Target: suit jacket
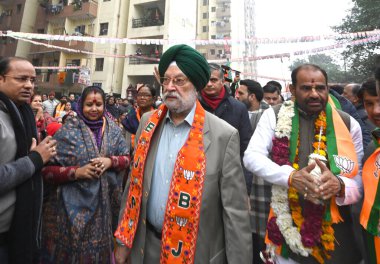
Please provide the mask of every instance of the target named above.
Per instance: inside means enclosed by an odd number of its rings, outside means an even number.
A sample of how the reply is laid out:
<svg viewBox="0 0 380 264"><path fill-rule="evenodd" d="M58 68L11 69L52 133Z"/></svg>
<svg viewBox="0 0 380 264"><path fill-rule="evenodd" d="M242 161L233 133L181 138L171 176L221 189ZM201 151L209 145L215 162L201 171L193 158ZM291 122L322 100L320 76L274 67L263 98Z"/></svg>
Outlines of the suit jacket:
<svg viewBox="0 0 380 264"><path fill-rule="evenodd" d="M200 220L196 248L195 263L211 263L215 264L232 263L252 263L252 246L249 217L247 194L245 190L244 177L240 161L239 148L239 138L238 131L224 121L206 111L203 135L204 133L204 145L206 153L206 172L202 200ZM161 122L154 133L148 154L144 174L143 193L138 226L131 253L132 264L143 263L143 259L145 247L146 227L147 203L149 196L153 167L164 122ZM139 137L151 113L147 113L142 118L135 138ZM129 186L128 182L123 195L122 205L125 207ZM125 208L122 208L119 221L123 214Z"/></svg>

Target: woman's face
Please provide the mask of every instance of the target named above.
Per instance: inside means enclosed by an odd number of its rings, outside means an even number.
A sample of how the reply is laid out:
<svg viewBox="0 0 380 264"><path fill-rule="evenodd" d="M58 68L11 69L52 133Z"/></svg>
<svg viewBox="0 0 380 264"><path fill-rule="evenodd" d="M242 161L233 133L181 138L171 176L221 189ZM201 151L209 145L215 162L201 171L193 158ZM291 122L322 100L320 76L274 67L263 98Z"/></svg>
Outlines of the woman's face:
<svg viewBox="0 0 380 264"><path fill-rule="evenodd" d="M149 88L145 86L141 88L140 88L137 94L137 103L138 107L143 108L151 107L153 104L153 97Z"/></svg>
<svg viewBox="0 0 380 264"><path fill-rule="evenodd" d="M71 103L69 102L68 101L65 105L65 110L66 112L71 110Z"/></svg>
<svg viewBox="0 0 380 264"><path fill-rule="evenodd" d="M102 97L100 93L95 91L88 93L83 103L83 113L84 117L88 119L88 120L95 121L100 119L103 115L104 109L104 105Z"/></svg>
<svg viewBox="0 0 380 264"><path fill-rule="evenodd" d="M41 96L37 95L35 96L34 96L31 102L31 108L33 109L37 109L42 107L42 100Z"/></svg>

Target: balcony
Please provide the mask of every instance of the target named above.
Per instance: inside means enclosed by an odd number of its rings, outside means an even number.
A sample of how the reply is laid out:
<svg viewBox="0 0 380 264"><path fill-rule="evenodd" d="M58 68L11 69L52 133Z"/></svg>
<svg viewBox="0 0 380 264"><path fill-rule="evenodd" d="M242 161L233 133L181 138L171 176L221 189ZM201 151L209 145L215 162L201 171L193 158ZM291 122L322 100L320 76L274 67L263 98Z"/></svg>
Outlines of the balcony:
<svg viewBox="0 0 380 264"><path fill-rule="evenodd" d="M157 60L161 57L162 53L158 53L160 54L148 54L134 55L130 55L129 59L129 63L130 65L147 64L158 64L158 62Z"/></svg>
<svg viewBox="0 0 380 264"><path fill-rule="evenodd" d="M73 41L66 42L68 41L40 41L47 44L48 44L57 46L65 48L67 48L84 51L88 51L92 52L93 50L93 43L89 42L85 42L72 40ZM49 48L45 46L33 45L31 48L30 53L33 54L45 53L57 51L62 52L65 52L61 50L56 48Z"/></svg>
<svg viewBox="0 0 380 264"><path fill-rule="evenodd" d="M220 18L221 17L230 17L231 15L231 10L228 8L222 7L218 7L216 10L216 17Z"/></svg>
<svg viewBox="0 0 380 264"><path fill-rule="evenodd" d="M164 23L163 21L159 19L146 18L142 18L140 19L132 19L132 28L148 27L153 26L159 26L164 25Z"/></svg>
<svg viewBox="0 0 380 264"><path fill-rule="evenodd" d="M82 1L75 2L79 4L72 4L65 6L61 4L51 5L46 7L47 19L50 21L58 21L62 20L63 21L67 18L74 20L80 20L93 19L97 17L98 2L92 0L82 0Z"/></svg>

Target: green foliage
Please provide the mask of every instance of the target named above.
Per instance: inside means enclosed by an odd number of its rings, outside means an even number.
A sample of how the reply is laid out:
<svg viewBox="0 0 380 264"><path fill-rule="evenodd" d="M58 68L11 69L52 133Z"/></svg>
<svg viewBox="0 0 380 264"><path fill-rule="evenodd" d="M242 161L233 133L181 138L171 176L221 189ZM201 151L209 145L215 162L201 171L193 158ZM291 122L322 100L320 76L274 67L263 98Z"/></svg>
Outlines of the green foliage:
<svg viewBox="0 0 380 264"><path fill-rule="evenodd" d="M346 63L347 69L353 79L360 83L372 76L376 65L379 64L379 55L378 55L380 48L380 41L375 41L353 46L349 46L341 53ZM350 12L342 22L342 23L334 28L335 31L341 34L365 31L371 31L376 29L380 29L380 0L353 0L354 5ZM358 35L355 40L367 38L367 35Z"/></svg>
<svg viewBox="0 0 380 264"><path fill-rule="evenodd" d="M341 68L338 64L335 63L332 57L324 54L316 54L312 55L309 55L307 59L299 59L295 60L289 68L290 70L291 71L302 64L309 63L317 65L326 71L328 75L329 83L342 83L351 82L352 80L349 75L343 70Z"/></svg>

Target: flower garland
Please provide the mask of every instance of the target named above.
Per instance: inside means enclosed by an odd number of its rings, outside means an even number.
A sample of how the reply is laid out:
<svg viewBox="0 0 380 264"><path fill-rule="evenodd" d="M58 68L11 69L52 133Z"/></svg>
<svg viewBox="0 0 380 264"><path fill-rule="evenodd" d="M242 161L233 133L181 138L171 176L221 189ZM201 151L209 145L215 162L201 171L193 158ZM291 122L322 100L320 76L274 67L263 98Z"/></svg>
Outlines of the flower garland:
<svg viewBox="0 0 380 264"><path fill-rule="evenodd" d="M284 241L294 253L307 257L311 254L316 258L319 263L324 263L324 258L330 257L327 251L334 251L334 231L331 226L331 221L327 221L323 219L326 207L322 204L315 204L305 199L305 208L303 214L299 201L299 196L296 189L274 185L272 188L272 199L271 206L276 216L269 219L267 227L268 231L268 238L277 246L282 245ZM294 103L291 101L286 101L280 109L273 142L272 155L272 160L280 165L290 165L297 170L299 169L298 160L299 139L298 137L296 151L293 164L289 161L290 152L289 145L292 129L292 119L295 114L294 109ZM322 111L315 122L315 142L313 143L314 153L326 157L326 115ZM273 247L268 249L273 252Z"/></svg>

